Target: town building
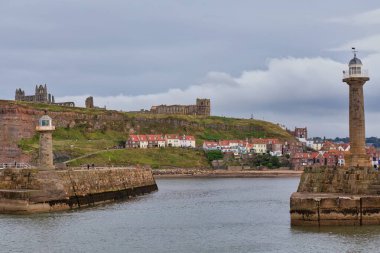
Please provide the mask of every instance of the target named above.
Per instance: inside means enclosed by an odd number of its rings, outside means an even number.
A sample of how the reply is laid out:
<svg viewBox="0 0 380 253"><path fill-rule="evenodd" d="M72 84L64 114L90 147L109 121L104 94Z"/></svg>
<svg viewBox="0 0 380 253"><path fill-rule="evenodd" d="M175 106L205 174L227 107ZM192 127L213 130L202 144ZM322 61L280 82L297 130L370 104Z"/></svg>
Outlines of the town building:
<svg viewBox="0 0 380 253"><path fill-rule="evenodd" d="M232 153L236 156L255 153L258 154L262 154L269 153L274 156L282 156L282 149L283 144L277 139L265 139L253 138L249 140L248 139L244 140L230 140L208 141L204 141L202 148L206 151L213 150L219 150L223 153Z"/></svg>
<svg viewBox="0 0 380 253"><path fill-rule="evenodd" d="M181 137L177 134L169 134L165 135L166 146L167 145L169 147L181 147L180 138Z"/></svg>
<svg viewBox="0 0 380 253"><path fill-rule="evenodd" d="M296 138L301 139L305 139L305 141L308 137L307 131L307 127L301 128L294 127L296 128L295 129L293 133Z"/></svg>
<svg viewBox="0 0 380 253"><path fill-rule="evenodd" d="M165 138L161 135L146 135L146 137L148 141L148 148L163 147L167 146L166 145Z"/></svg>
<svg viewBox="0 0 380 253"><path fill-rule="evenodd" d="M190 148L194 148L196 147L196 143L195 138L194 136L187 135L183 135L182 137L181 135L180 141L180 145L181 147Z"/></svg>
<svg viewBox="0 0 380 253"><path fill-rule="evenodd" d="M253 139L252 142L252 150L257 154L263 154L267 153L267 141L264 139Z"/></svg>
<svg viewBox="0 0 380 253"><path fill-rule="evenodd" d="M148 140L147 136L145 135L140 135L138 136L139 140L139 148L144 149L148 148L149 143Z"/></svg>
<svg viewBox="0 0 380 253"><path fill-rule="evenodd" d="M171 147L196 148L196 140L194 136L189 135L169 134L165 135L159 134L137 135L131 134L125 143L125 148L160 148Z"/></svg>
<svg viewBox="0 0 380 253"><path fill-rule="evenodd" d="M214 141L204 141L202 147L205 150L219 150L219 146L218 142Z"/></svg>
<svg viewBox="0 0 380 253"><path fill-rule="evenodd" d="M139 136L137 135L130 135L126 142L126 143L125 147L128 148L138 148L140 147L140 143Z"/></svg>

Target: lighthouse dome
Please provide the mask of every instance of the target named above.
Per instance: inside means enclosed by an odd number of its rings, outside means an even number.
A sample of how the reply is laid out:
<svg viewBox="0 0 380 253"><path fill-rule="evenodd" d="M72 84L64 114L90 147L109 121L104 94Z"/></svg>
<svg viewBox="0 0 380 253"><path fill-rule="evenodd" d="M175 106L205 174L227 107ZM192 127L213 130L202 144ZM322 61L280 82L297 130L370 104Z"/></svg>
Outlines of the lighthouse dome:
<svg viewBox="0 0 380 253"><path fill-rule="evenodd" d="M356 54L353 59L350 60L349 65L362 65L362 63L360 59L356 57Z"/></svg>

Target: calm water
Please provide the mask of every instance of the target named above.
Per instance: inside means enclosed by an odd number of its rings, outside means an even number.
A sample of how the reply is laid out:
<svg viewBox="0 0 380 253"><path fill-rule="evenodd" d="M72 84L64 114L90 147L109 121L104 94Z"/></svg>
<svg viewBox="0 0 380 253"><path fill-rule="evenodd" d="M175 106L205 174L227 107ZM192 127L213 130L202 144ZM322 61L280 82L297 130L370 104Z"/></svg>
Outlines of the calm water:
<svg viewBox="0 0 380 253"><path fill-rule="evenodd" d="M380 252L380 227L366 227L307 229L292 229L289 224L289 195L297 188L299 178L291 179L173 179L157 181L160 191L131 201L77 211L29 216L0 216L0 252L168 252L340 252Z"/></svg>

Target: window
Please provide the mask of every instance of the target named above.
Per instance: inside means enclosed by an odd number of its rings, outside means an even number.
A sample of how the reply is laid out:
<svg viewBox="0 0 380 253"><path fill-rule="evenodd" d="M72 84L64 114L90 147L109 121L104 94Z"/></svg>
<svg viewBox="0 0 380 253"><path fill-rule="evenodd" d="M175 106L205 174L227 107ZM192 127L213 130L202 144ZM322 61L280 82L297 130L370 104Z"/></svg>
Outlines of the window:
<svg viewBox="0 0 380 253"><path fill-rule="evenodd" d="M351 67L349 68L349 72L350 76L352 74L361 74L361 67Z"/></svg>
<svg viewBox="0 0 380 253"><path fill-rule="evenodd" d="M49 126L50 125L50 121L48 120L41 120L41 126Z"/></svg>

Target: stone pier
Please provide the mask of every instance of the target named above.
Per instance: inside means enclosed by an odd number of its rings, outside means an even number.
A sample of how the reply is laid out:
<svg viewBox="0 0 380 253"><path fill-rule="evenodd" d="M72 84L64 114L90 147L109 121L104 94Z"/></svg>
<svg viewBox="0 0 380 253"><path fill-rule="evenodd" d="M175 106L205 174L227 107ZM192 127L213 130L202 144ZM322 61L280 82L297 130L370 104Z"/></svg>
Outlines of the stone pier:
<svg viewBox="0 0 380 253"><path fill-rule="evenodd" d="M354 168L307 168L301 178L297 192L293 193L290 198L290 205L291 225L296 226L315 226L338 225L380 225L380 173L372 168L364 168L360 169Z"/></svg>
<svg viewBox="0 0 380 253"><path fill-rule="evenodd" d="M0 213L23 214L42 212L48 212L81 208L128 198L158 190L150 168L142 168L130 167L128 168L106 168L94 169L50 170L28 169L8 169L0 170Z"/></svg>

